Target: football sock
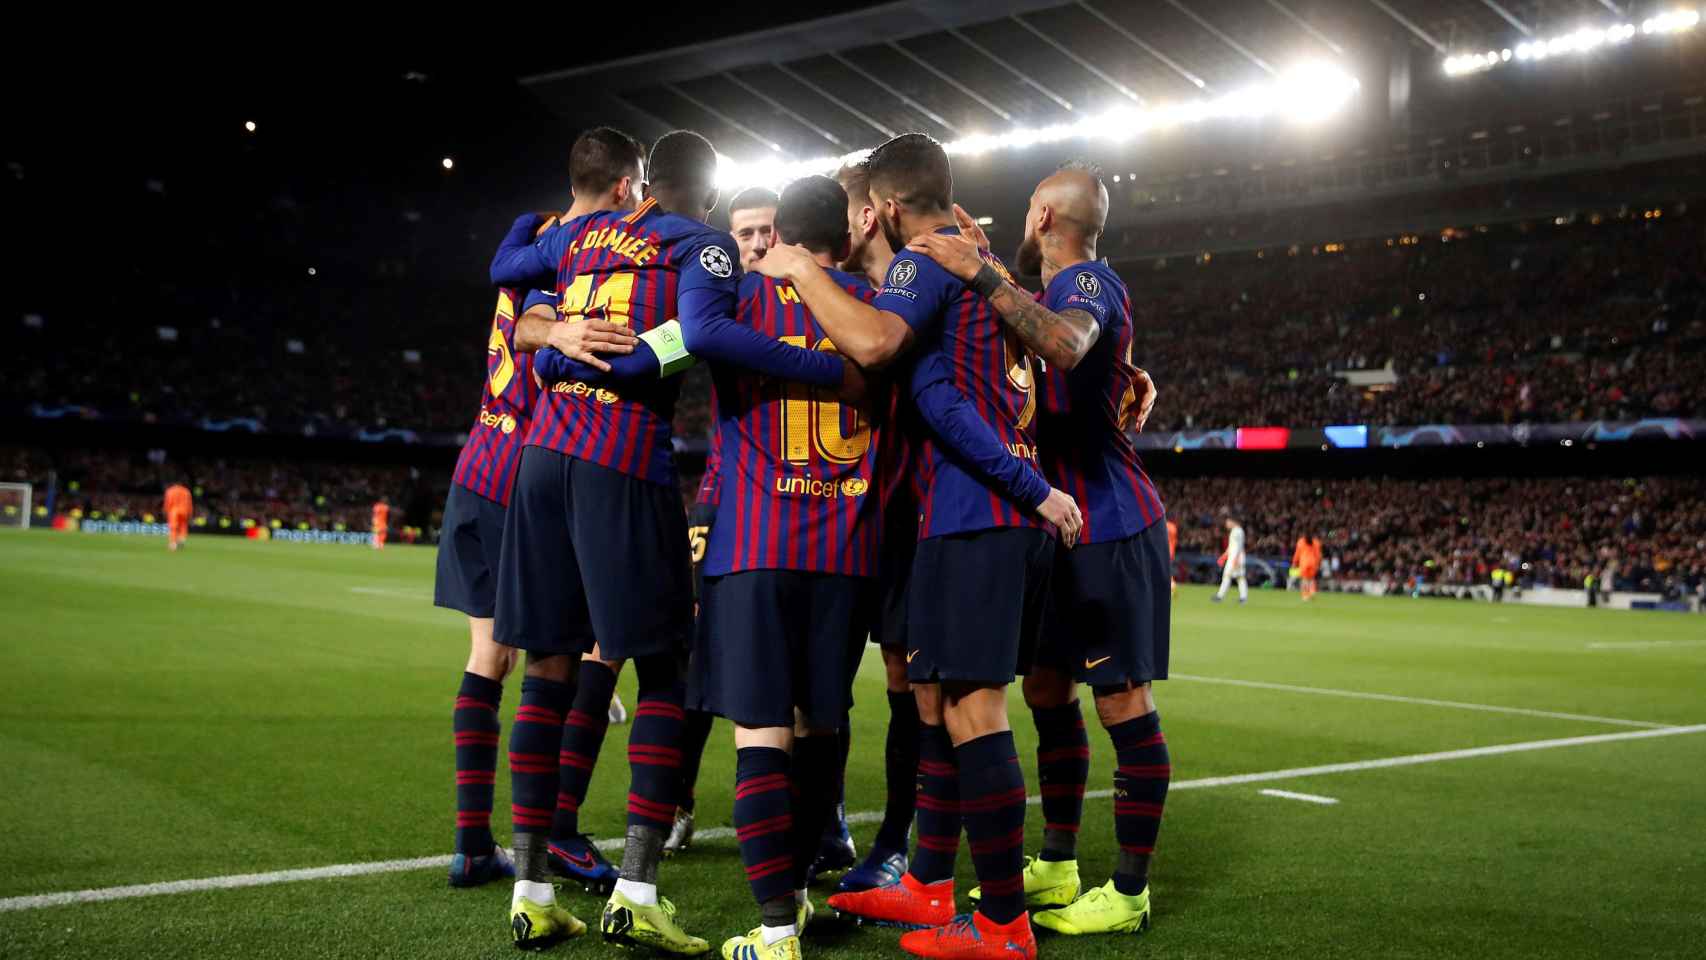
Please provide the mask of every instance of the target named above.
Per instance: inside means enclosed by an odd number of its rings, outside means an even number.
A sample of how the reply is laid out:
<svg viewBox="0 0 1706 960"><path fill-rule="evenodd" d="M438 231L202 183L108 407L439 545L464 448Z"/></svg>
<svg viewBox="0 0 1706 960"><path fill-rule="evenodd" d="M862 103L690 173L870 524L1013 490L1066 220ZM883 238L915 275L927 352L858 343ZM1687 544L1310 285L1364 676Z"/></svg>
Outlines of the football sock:
<svg viewBox="0 0 1706 960"><path fill-rule="evenodd" d="M1079 701L1075 699L1058 707L1032 709L1038 736L1036 755L1045 828L1041 858L1046 861L1075 860L1076 841L1082 817L1083 797L1088 776L1090 752Z"/></svg>
<svg viewBox="0 0 1706 960"><path fill-rule="evenodd" d="M1148 883L1149 864L1156 842L1171 774L1169 755L1157 712L1152 712L1107 728L1118 756L1114 779L1115 799L1114 807L1116 836L1120 852L1113 879L1117 890L1124 895L1138 895Z"/></svg>
<svg viewBox="0 0 1706 960"><path fill-rule="evenodd" d="M695 808L695 787L705 747L713 725L714 716L707 712L691 709L686 711L682 735L681 781L679 806L690 814Z"/></svg>
<svg viewBox="0 0 1706 960"><path fill-rule="evenodd" d="M919 882L932 883L952 878L960 840L961 826L959 773L954 750L945 726L920 723L920 758L918 766L916 806L917 828L916 853L910 864L910 871Z"/></svg>
<svg viewBox="0 0 1706 960"><path fill-rule="evenodd" d="M1022 874L1026 791L1011 730L978 737L954 749L959 763L961 810L976 872L983 893L978 908L986 918L1000 924L1010 923L1025 911Z"/></svg>
<svg viewBox="0 0 1706 960"><path fill-rule="evenodd" d="M456 817L455 852L473 856L490 855L494 845L490 825L500 729L498 710L503 690L502 682L465 671L453 709L453 729L457 812Z"/></svg>
<svg viewBox="0 0 1706 960"><path fill-rule="evenodd" d="M608 705L617 681L617 673L601 661L583 660L580 665L575 698L563 726L560 746L558 794L551 835L554 840L563 841L579 833L578 811L586 796L608 726Z"/></svg>
<svg viewBox="0 0 1706 960"><path fill-rule="evenodd" d="M820 849L823 835L832 821L835 804L843 779L840 764L840 741L835 735L796 738L794 745L790 780L794 801L795 824L791 842L793 859L789 890L805 887L807 874Z"/></svg>
<svg viewBox="0 0 1706 960"><path fill-rule="evenodd" d="M733 806L733 817L741 858L754 899L769 912L770 902L785 896L791 905L793 897L793 798L789 774L790 758L786 751L772 747L745 747L737 750L736 790ZM792 920L791 907L787 920Z"/></svg>
<svg viewBox="0 0 1706 960"><path fill-rule="evenodd" d="M635 665L639 687L628 748L631 776L627 807L627 834L621 876L638 882L655 885L662 847L673 824L680 789L681 730L685 717L685 691L679 676L680 669L674 653L637 659Z"/></svg>
<svg viewBox="0 0 1706 960"><path fill-rule="evenodd" d="M888 694L890 716L885 745L885 766L886 800L883 818L873 844L889 851L905 851L915 808L917 794L920 727L916 698L910 691Z"/></svg>
<svg viewBox="0 0 1706 960"><path fill-rule="evenodd" d="M524 677L520 700L508 744L512 784L512 822L517 876L519 880L540 881L546 880L546 843L554 814L558 769L558 757L564 713L573 696L573 685L539 677Z"/></svg>

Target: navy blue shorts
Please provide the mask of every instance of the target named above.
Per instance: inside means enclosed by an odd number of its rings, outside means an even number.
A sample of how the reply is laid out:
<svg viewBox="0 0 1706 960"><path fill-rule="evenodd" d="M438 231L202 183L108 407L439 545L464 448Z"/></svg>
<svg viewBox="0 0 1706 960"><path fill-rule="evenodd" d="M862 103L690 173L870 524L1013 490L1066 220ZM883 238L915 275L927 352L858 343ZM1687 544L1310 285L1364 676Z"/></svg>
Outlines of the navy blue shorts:
<svg viewBox="0 0 1706 960"><path fill-rule="evenodd" d="M686 519L677 490L534 445L524 449L506 520L497 594L495 640L542 655L587 653L597 642L602 658L612 661L685 650L691 636L693 603Z"/></svg>
<svg viewBox="0 0 1706 960"><path fill-rule="evenodd" d="M1016 674L1029 672L1045 613L1055 546L1053 536L1039 529L1008 527L934 537L918 542L908 598L908 674L913 682L955 680L994 684L1010 683Z"/></svg>
<svg viewBox="0 0 1706 960"><path fill-rule="evenodd" d="M460 485L452 484L444 509L438 546L434 598L434 605L461 611L471 617L490 618L494 616L496 587L506 510L504 506Z"/></svg>
<svg viewBox="0 0 1706 960"><path fill-rule="evenodd" d="M1118 686L1167 679L1170 648L1170 568L1165 522L1157 522L1139 533L1117 541L1084 545L1057 554L1052 590L1053 603L1036 663L1058 669L1094 686Z"/></svg>
<svg viewBox="0 0 1706 960"><path fill-rule="evenodd" d="M873 598L874 610L870 617L872 642L887 650L906 651L907 644L908 593L917 544L917 525L915 521L888 524L881 539L878 563L878 586Z"/></svg>
<svg viewBox="0 0 1706 960"><path fill-rule="evenodd" d="M860 615L869 609L876 583L870 578L787 570L761 570L735 573L706 579L702 614L709 626L700 633L692 659L689 704L747 727L793 727L797 706L812 727L835 728L844 725L851 706L852 677L869 628Z"/></svg>

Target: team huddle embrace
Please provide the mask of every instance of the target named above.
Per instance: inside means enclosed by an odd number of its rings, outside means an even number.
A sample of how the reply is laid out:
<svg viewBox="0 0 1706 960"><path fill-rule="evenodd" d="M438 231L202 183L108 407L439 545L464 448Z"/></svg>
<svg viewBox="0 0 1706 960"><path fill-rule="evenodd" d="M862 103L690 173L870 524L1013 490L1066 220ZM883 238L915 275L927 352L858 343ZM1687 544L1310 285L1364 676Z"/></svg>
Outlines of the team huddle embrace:
<svg viewBox="0 0 1706 960"><path fill-rule="evenodd" d="M1066 163L1032 193L1016 267L1043 280L1040 295L1022 290L954 200L948 155L924 134L900 135L840 171L734 197L729 234L705 225L718 200L716 151L698 134L677 130L646 151L628 135L602 127L577 139L569 159L573 206L560 216L522 215L490 264L500 298L488 341L488 376L445 510L435 602L468 613L474 645L456 704L458 831L450 882L467 886L514 875L510 925L516 945L536 949L586 930L553 894L553 874L609 896L598 925L605 940L690 957L712 949L660 890L659 862L691 841L693 787L712 716L734 723L736 753L733 819L759 925L721 943L724 960L797 960L814 909L807 887L820 871L847 869L827 904L842 915L910 929L900 946L918 957L1035 958L1033 925L1067 935L1139 932L1150 924L1149 868L1171 773L1150 683L1168 676L1170 563L1164 509L1131 444L1156 394L1131 357L1133 314L1124 282L1096 254L1109 200L1095 167ZM880 645L888 681L887 805L872 848L856 863L840 805L854 676L868 640ZM578 813L609 722L616 675L631 660L638 689L628 747L627 829L618 870L578 830ZM1075 851L1091 754L1077 691L1087 683L1117 759L1112 802L1120 858L1106 884L1082 888ZM691 521L679 502L671 427L682 371L700 363L711 372L716 432ZM513 864L489 831L502 681L523 650L525 679L508 739L513 799ZM1036 858L1024 856L1027 791L1008 717L1006 689L1018 676L1035 725L1044 830ZM953 869L963 832L977 873L971 913L958 913Z"/></svg>

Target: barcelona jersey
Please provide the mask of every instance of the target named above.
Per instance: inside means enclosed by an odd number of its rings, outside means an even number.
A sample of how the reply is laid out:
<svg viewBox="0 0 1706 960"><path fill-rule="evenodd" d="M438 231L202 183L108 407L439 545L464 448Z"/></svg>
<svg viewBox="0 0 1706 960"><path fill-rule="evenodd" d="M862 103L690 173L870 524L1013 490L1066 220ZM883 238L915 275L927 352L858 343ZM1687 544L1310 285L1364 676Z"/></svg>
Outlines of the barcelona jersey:
<svg viewBox="0 0 1706 960"><path fill-rule="evenodd" d="M497 302L487 341L487 373L481 388L480 409L456 463L451 481L495 502L507 506L519 460L539 392L539 384L534 375L531 355L516 353L514 345L517 318L533 305L550 302L541 291L529 291L525 300L518 290L507 288L498 290Z"/></svg>
<svg viewBox="0 0 1706 960"><path fill-rule="evenodd" d="M706 576L761 569L781 569L874 577L883 511L878 469L879 434L863 412L839 402L834 391L760 375L725 364L713 364L720 440L721 499L706 558ZM739 283L738 320L767 336L807 350L836 351L793 287L787 283L751 273ZM852 295L868 303L875 294L864 280L830 269L830 276Z"/></svg>
<svg viewBox="0 0 1706 960"><path fill-rule="evenodd" d="M1094 345L1073 370L1049 369L1041 379L1039 438L1044 471L1052 483L1077 501L1085 523L1078 540L1081 544L1111 542L1137 534L1165 516L1162 501L1144 469L1127 431L1133 426L1141 399L1132 362L1133 322L1128 291L1116 272L1101 262L1083 262L1059 271L1039 299L1051 311L1080 310L1092 316L1102 329Z"/></svg>

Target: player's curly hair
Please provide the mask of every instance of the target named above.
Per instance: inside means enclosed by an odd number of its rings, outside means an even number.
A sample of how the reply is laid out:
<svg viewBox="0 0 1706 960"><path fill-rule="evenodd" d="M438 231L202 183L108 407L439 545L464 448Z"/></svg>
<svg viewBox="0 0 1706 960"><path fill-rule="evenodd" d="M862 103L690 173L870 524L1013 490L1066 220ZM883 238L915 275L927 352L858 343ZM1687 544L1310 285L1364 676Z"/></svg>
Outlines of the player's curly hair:
<svg viewBox="0 0 1706 960"><path fill-rule="evenodd" d="M926 134L912 133L895 137L873 150L865 164L875 195L896 200L913 210L926 213L947 212L952 208L952 174L948 157L941 143Z"/></svg>

